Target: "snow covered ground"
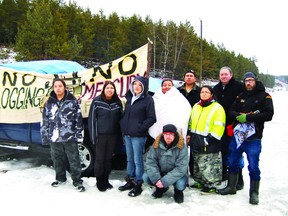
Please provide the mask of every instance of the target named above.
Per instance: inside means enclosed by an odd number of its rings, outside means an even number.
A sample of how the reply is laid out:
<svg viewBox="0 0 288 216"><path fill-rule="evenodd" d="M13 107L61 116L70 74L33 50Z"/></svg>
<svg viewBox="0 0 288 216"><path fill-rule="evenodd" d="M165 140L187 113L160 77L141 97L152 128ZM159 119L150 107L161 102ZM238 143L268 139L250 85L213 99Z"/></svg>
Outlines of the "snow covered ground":
<svg viewBox="0 0 288 216"><path fill-rule="evenodd" d="M95 178L83 178L86 189L85 193L80 193L75 190L71 184L70 177L68 183L62 187L56 188L49 186L54 179L54 172L53 168L43 165L36 168L31 160L12 160L0 162L0 192L1 214L17 215L19 214L32 216L40 215L44 216L49 215L58 215L62 214L71 215L97 215L101 214L110 215L159 215L157 216L166 215L193 215L200 216L219 215L223 216L228 215L241 215L250 216L254 215L269 216L288 216L288 185L287 158L288 152L287 143L288 119L286 101L288 97L288 91L276 91L271 93L273 99L275 111L274 117L272 121L265 124L262 152L260 160L260 166L262 179L260 186L260 201L259 205L255 206L249 204L249 180L246 160L244 172L245 187L235 195L231 195L223 196L215 194L209 195L201 195L198 190L186 188L184 192L184 204L176 204L173 199L173 191L172 187L161 199L152 199L151 195L154 190L146 185L143 187L144 191L140 196L133 198L127 196L127 192L120 192L117 188L124 183L123 177L126 171L113 171L111 178L111 182L115 188L106 192L99 192L95 186ZM10 170L6 172L1 172L4 170Z"/></svg>

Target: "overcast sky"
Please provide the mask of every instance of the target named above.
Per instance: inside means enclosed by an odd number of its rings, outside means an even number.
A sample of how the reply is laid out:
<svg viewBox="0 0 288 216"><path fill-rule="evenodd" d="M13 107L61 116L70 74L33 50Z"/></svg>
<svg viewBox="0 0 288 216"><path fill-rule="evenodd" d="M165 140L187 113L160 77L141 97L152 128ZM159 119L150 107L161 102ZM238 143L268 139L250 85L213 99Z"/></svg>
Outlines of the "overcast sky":
<svg viewBox="0 0 288 216"><path fill-rule="evenodd" d="M197 34L200 35L200 20L202 20L202 34L205 39L212 42L216 45L223 44L225 48L236 53L240 53L248 58L253 58L257 59L257 65L261 73L276 75L288 75L287 53L288 47L288 33L287 29L288 15L285 0L243 0L239 1L223 0L179 0L175 1L159 0L86 0L72 0L85 9L89 7L93 14L98 13L101 8L106 16L115 11L119 16L130 16L134 14L139 15L144 18L148 14L154 21L158 21L161 17L162 21L172 20L177 23L189 21L193 26Z"/></svg>

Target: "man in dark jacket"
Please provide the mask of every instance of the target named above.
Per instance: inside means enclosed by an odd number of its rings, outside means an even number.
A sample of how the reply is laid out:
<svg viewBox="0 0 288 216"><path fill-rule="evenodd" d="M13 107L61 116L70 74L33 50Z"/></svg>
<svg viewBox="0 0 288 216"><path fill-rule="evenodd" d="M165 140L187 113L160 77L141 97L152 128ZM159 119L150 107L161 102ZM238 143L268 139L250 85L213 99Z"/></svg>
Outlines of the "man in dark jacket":
<svg viewBox="0 0 288 216"><path fill-rule="evenodd" d="M200 87L196 85L197 77L195 71L191 70L189 70L185 72L184 77L184 82L185 82L182 87L181 85L178 89L188 101L190 103L191 107L192 108L200 99ZM193 172L193 158L191 148L190 149L189 170L190 173L192 176Z"/></svg>
<svg viewBox="0 0 288 216"><path fill-rule="evenodd" d="M227 180L227 161L229 142L231 135L229 137L227 128L229 128L234 121L229 117L229 111L231 106L235 100L238 95L244 90L244 85L240 82L235 79L232 72L231 67L225 66L220 69L219 74L219 83L216 84L213 89L216 97L217 102L221 104L225 111L226 117L226 128L223 135L221 139L221 147L223 175L222 178L223 181ZM244 184L242 172L242 169L244 165L244 161L242 157L239 163L242 164L242 168L240 169L238 177L239 177L237 185L237 190L241 190L243 188Z"/></svg>
<svg viewBox="0 0 288 216"><path fill-rule="evenodd" d="M191 107L200 100L200 87L196 85L197 78L196 73L192 70L190 70L186 72L184 76L184 82L185 82L182 87L181 85L178 89L189 102L191 106Z"/></svg>
<svg viewBox="0 0 288 216"><path fill-rule="evenodd" d="M65 183L67 179L66 176L66 158L68 159L71 177L73 181L73 184L78 191L85 191L85 187L82 185L81 172L81 167L78 147L78 143L82 143L84 133L82 116L80 106L77 100L66 88L66 84L63 79L56 78L53 82L53 90L50 94L49 98L46 102L43 111L41 130L42 142L44 146L50 144L51 156L56 174L56 180L50 186L57 187Z"/></svg>
<svg viewBox="0 0 288 216"><path fill-rule="evenodd" d="M267 121L271 121L274 113L272 98L268 93L266 93L262 82L258 81L256 75L252 72L248 72L244 74L245 89L244 92L240 94L232 105L229 113L232 120L239 122L234 129L234 134L229 144L228 169L228 185L223 189L218 190L217 193L222 195L233 194L237 194L236 186L238 178L239 166L239 160L245 151L249 165L248 167L250 179L249 203L254 205L259 203L260 170L259 167L259 159L261 151L261 140L263 135L264 123Z"/></svg>

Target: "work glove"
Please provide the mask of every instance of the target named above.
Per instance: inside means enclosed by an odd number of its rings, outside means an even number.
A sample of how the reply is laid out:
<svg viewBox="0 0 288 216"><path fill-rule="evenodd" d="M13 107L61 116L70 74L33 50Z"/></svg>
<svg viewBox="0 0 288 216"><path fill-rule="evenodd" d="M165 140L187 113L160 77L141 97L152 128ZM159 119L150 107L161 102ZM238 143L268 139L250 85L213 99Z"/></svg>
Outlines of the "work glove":
<svg viewBox="0 0 288 216"><path fill-rule="evenodd" d="M242 123L246 122L246 114L242 114L236 117L236 118L238 122Z"/></svg>

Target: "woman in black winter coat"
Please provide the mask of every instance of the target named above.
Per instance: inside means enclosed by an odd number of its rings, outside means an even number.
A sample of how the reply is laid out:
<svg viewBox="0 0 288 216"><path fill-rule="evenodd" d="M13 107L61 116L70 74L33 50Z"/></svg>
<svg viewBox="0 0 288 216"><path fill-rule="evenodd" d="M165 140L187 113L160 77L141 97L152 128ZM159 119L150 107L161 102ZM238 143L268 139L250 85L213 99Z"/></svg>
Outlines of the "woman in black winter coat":
<svg viewBox="0 0 288 216"><path fill-rule="evenodd" d="M142 193L142 188L143 178L142 178L144 171L143 152L144 154L145 145L148 135L148 130L156 121L155 109L154 104L153 98L148 94L148 78L141 76L137 76L130 86L130 90L127 92L126 97L125 111L120 123L127 156L127 174L125 180L128 182L124 185L117 188L122 191L130 190L128 195L132 197L136 197Z"/></svg>
<svg viewBox="0 0 288 216"><path fill-rule="evenodd" d="M90 109L88 119L88 127L91 140L95 147L95 174L97 181L96 185L99 191L105 191L114 187L108 181L109 177L112 167L112 158L120 133L120 127L119 122L121 117L122 109L122 104L117 94L115 85L112 81L107 81L104 85L101 94L93 99Z"/></svg>

